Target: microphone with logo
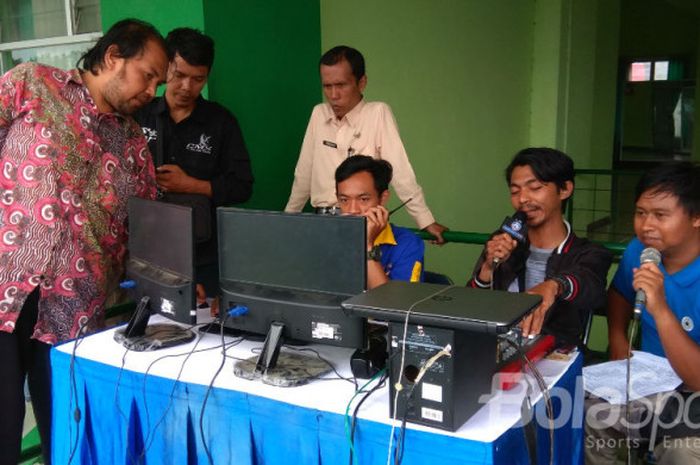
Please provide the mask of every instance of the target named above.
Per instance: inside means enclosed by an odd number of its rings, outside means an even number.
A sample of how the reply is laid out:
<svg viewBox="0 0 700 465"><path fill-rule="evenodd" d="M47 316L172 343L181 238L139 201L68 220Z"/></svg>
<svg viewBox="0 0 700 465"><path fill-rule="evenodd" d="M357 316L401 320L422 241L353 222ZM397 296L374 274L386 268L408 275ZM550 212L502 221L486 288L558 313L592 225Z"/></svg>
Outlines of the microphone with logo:
<svg viewBox="0 0 700 465"><path fill-rule="evenodd" d="M499 230L508 234L520 243L525 243L527 240L527 227L526 223L527 219L527 215L522 211L517 211L511 216L505 218ZM497 265L500 261L500 258L494 258L493 263Z"/></svg>
<svg viewBox="0 0 700 465"><path fill-rule="evenodd" d="M661 255L659 251L651 246L643 250L640 256L640 264L649 263L653 263L658 266L661 261ZM640 319L642 309L646 302L646 296L644 290L638 289L636 292L634 304L634 319Z"/></svg>

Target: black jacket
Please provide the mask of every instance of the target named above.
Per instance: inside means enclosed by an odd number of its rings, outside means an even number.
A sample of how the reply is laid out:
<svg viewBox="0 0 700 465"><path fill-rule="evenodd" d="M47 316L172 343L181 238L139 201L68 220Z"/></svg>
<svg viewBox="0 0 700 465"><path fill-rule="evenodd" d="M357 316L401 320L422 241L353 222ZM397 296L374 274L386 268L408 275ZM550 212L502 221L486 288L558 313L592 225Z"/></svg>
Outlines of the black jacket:
<svg viewBox="0 0 700 465"><path fill-rule="evenodd" d="M568 284L568 288L555 302L546 315L542 333L554 335L560 341L579 344L589 312L604 305L607 277L607 273L612 261L612 253L601 246L592 243L586 239L579 238L572 232L567 238L552 254L548 260L546 268L546 280L553 277L560 278ZM506 291L510 283L517 279L522 293L524 288L526 263L529 253L529 244L520 243L508 259L496 268L493 279L493 289ZM477 279L478 274L485 258L485 250L478 260L467 286L481 288Z"/></svg>
<svg viewBox="0 0 700 465"><path fill-rule="evenodd" d="M223 106L205 99L200 96L192 113L178 124L170 118L169 110L164 97L157 98L141 109L135 116L142 128L157 167L162 164L177 164L190 176L211 182L212 192L210 217L211 221L211 238L206 242L197 245L197 264L215 263L217 258L216 217L215 207L245 202L250 198L254 181L249 157L237 119Z"/></svg>

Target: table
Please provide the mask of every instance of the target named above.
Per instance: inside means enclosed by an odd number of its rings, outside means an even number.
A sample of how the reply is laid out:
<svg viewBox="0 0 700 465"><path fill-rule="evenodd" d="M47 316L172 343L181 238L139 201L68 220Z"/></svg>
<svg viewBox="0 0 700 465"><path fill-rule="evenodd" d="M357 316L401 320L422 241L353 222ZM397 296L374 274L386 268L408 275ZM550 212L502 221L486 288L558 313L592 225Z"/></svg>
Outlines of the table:
<svg viewBox="0 0 700 465"><path fill-rule="evenodd" d="M112 329L79 340L73 359L74 342L65 343L52 350L53 388L53 464L74 464L209 464L199 425L202 407L209 385L222 360L221 338L206 333L196 345L197 352L186 358L196 343L152 352L129 352L114 341ZM227 358L209 393L202 423L207 446L215 464L348 464L349 446L345 426L345 409L355 390L354 384L338 379L319 381L295 388L280 388L238 378L233 375L233 359ZM520 418L520 407L527 384L522 382L514 390L497 394L455 433L408 423L402 464L506 464L529 463ZM554 463L582 464L583 390L581 380L582 356L578 353L568 361L541 360L537 365L552 389L556 420ZM379 390L363 404L359 413L355 439L356 464L386 464L390 431L388 387ZM540 399L535 409L538 425L538 463L548 464L549 442L543 403ZM350 376L349 363L350 350L327 346L312 346L334 364L342 376ZM227 356L249 357L260 342L244 341L226 351Z"/></svg>

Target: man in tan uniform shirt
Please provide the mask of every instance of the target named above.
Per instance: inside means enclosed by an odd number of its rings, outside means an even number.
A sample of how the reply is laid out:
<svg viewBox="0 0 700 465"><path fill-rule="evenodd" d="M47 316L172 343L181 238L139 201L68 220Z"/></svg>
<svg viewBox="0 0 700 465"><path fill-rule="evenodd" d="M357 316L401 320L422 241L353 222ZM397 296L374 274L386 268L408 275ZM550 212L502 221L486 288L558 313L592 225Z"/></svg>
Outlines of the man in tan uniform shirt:
<svg viewBox="0 0 700 465"><path fill-rule="evenodd" d="M396 123L389 106L381 102L366 102L361 95L367 83L364 59L358 50L344 46L338 46L325 53L320 61L320 71L323 90L327 103L317 105L312 112L296 167L294 183L285 211L290 212L300 212L310 197L312 206L320 213L336 207L337 200L335 190L334 171L349 155L362 154L389 161L394 168L392 186L403 203L411 199L405 206L419 227L434 235L439 243L445 243L442 234L447 228L436 222L425 201L422 189L418 184L400 137Z"/></svg>

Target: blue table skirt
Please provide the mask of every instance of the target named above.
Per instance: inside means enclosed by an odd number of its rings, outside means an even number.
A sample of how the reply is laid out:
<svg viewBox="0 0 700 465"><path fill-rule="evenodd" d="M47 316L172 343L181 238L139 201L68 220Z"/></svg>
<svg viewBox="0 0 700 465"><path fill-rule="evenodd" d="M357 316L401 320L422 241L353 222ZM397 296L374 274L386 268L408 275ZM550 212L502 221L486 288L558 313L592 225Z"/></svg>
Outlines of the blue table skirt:
<svg viewBox="0 0 700 465"><path fill-rule="evenodd" d="M52 350L53 383L53 464L68 464L72 449L76 449L71 464L209 464L198 424L207 387L196 384L176 383L170 379L149 375L144 387L144 374L126 370L80 358L75 361L75 392L71 391L70 354ZM349 446L342 415L297 406L231 390L216 388L210 392L204 416L204 433L215 464L348 464ZM522 427L513 427L493 443L470 441L445 435L407 429L403 464L529 464ZM359 419L355 439L356 464L386 464L390 425ZM575 405L575 419L556 429L555 464L582 464L581 402ZM581 356L556 385L572 393L581 391ZM538 426L538 463L547 464L549 456L548 429ZM80 408L80 423L75 422L75 397ZM555 414L559 415L560 403L555 396ZM537 405L538 411L545 408L541 400Z"/></svg>

